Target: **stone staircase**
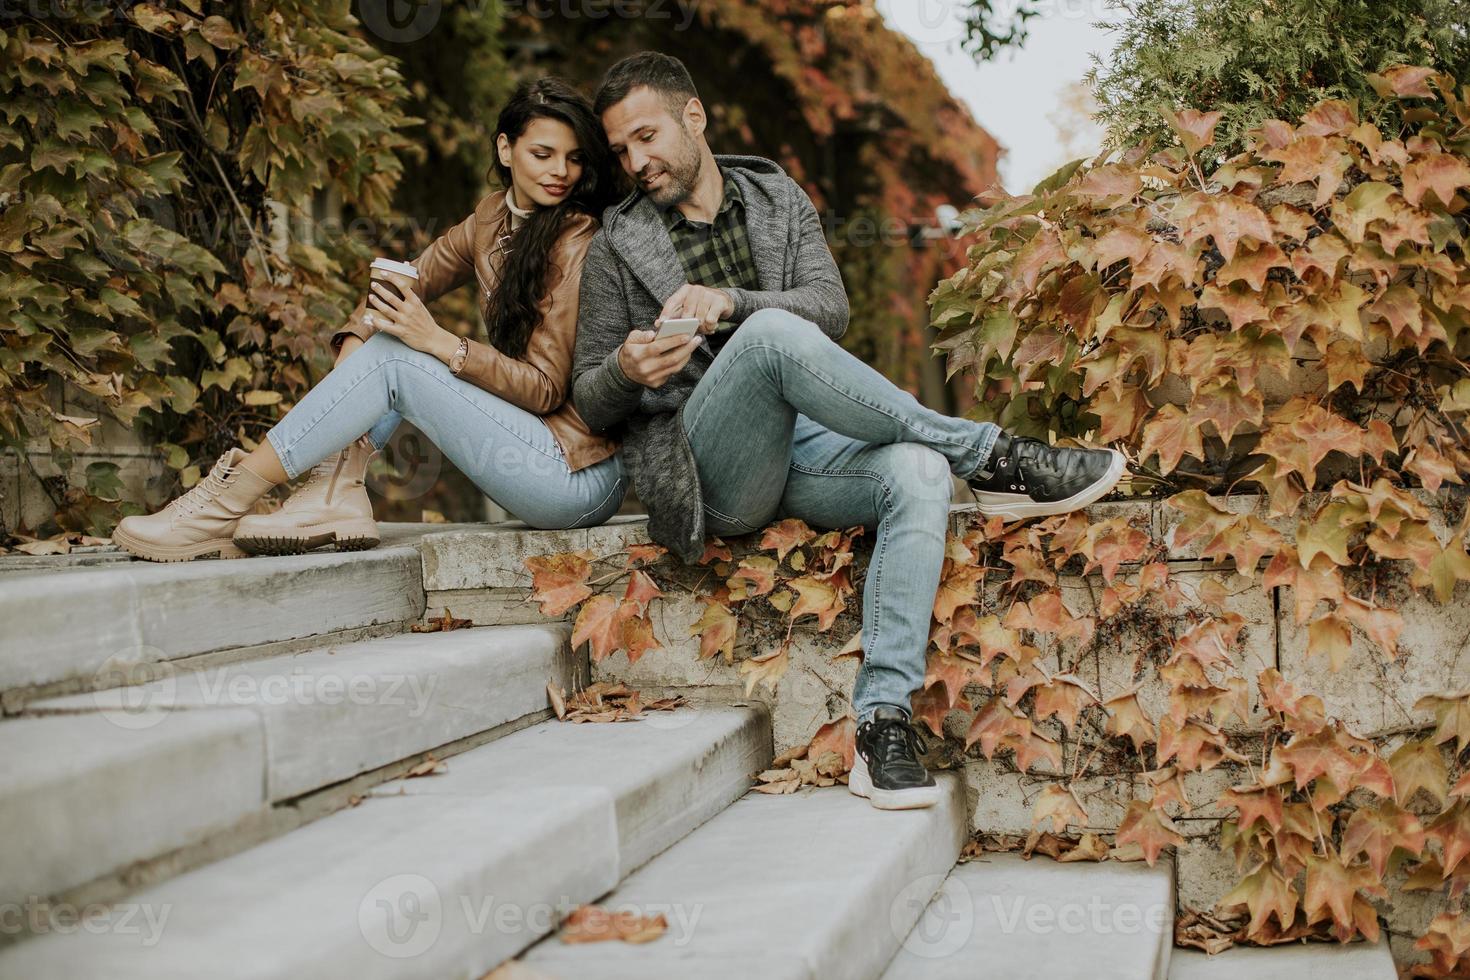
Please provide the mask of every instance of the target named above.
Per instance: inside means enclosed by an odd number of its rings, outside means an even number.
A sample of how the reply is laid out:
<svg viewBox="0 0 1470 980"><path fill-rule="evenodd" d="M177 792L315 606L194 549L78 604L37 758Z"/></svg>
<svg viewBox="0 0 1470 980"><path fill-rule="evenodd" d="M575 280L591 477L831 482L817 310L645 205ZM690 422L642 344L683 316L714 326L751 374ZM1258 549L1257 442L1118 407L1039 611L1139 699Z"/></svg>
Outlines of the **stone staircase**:
<svg viewBox="0 0 1470 980"><path fill-rule="evenodd" d="M640 521L623 521L585 532L529 532L511 525L389 527L376 551L147 566L105 549L53 559L0 558L0 914L0 978L478 978L506 963L509 977L972 977L1265 978L1390 978L1394 969L1386 945L1233 951L1211 958L1172 948L1176 882L1172 865L1060 863L996 853L957 865L978 801L961 774L942 774L948 793L940 807L881 813L840 786L775 797L747 791L774 755L772 709L719 686L681 686L690 705L623 724L568 724L551 715L545 686L579 687L594 677L584 651L571 649L569 624L541 620L526 596L522 556L588 547L604 555L643 535ZM649 943L564 943L557 933L571 908L586 903L667 919L667 932ZM493 624L441 633L410 632L429 606Z"/></svg>

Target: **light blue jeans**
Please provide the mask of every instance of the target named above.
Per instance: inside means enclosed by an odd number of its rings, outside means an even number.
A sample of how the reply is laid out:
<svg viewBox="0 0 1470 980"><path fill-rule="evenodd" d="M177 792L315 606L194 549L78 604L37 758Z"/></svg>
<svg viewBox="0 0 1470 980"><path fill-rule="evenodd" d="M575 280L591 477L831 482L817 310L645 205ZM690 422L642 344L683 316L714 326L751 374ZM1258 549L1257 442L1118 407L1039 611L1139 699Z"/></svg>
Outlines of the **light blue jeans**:
<svg viewBox="0 0 1470 980"><path fill-rule="evenodd" d="M389 334L377 333L340 363L266 435L292 479L351 444L366 432L375 446L382 449L401 420L408 419L488 496L532 527L560 529L602 524L618 511L627 490L620 453L572 473L556 440L542 418L456 376L437 357L414 350Z"/></svg>
<svg viewBox="0 0 1470 980"><path fill-rule="evenodd" d="M771 308L754 312L736 329L695 388L684 409L683 422L697 465L710 534L745 534L781 517L797 517L823 529L862 525L876 534L863 594L862 661L851 700L859 722L866 721L878 704L892 704L910 713L910 696L923 685L932 609L942 568L952 490L951 474L967 478L986 465L998 426L945 416L929 409L823 334L815 324L787 311Z"/></svg>

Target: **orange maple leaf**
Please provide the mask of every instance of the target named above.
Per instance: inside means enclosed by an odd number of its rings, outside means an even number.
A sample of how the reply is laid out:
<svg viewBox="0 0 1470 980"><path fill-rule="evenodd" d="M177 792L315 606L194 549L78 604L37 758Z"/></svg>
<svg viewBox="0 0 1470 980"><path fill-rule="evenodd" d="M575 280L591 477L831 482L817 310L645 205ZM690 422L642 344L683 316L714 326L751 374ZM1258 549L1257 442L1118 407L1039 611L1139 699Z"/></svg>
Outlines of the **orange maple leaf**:
<svg viewBox="0 0 1470 980"><path fill-rule="evenodd" d="M968 700L961 696L955 702L951 703L944 683L936 683L912 694L910 699L912 717L923 723L936 737L943 737L943 720L953 710L957 708L968 710L970 706Z"/></svg>
<svg viewBox="0 0 1470 980"><path fill-rule="evenodd" d="M1258 392L1243 393L1234 382L1204 384L1191 403L1191 414L1198 420L1212 422L1222 440L1228 443L1240 426L1245 424L1260 427L1263 416L1263 396Z"/></svg>
<svg viewBox="0 0 1470 980"><path fill-rule="evenodd" d="M779 681L789 669L789 641L782 643L773 650L750 658L740 664L740 672L746 676L746 697L750 696L757 682L764 683L774 695Z"/></svg>
<svg viewBox="0 0 1470 980"><path fill-rule="evenodd" d="M967 732L965 743L966 750L978 741L982 754L990 760L994 752L1007 737L1023 737L1030 734L1031 726L1028 719L1013 712L1001 697L993 697L975 715Z"/></svg>
<svg viewBox="0 0 1470 980"><path fill-rule="evenodd" d="M1356 808L1349 819L1342 838L1342 856L1349 861L1361 854L1366 855L1375 874L1381 879L1386 874L1389 857L1395 848L1404 848L1415 860L1422 856L1425 840L1424 828L1416 815L1401 809L1390 800L1375 807Z"/></svg>
<svg viewBox="0 0 1470 980"><path fill-rule="evenodd" d="M528 557L523 564L532 575L532 600L539 602L542 614L549 617L560 617L573 607L593 594L586 583L592 569L584 553L561 553L553 555Z"/></svg>
<svg viewBox="0 0 1470 980"><path fill-rule="evenodd" d="M1338 612L1361 630L1392 658L1397 657L1398 651L1397 641L1405 625L1403 617L1397 611L1373 605L1354 596L1346 595L1339 603Z"/></svg>
<svg viewBox="0 0 1470 980"><path fill-rule="evenodd" d="M636 663L645 652L661 648L654 636L652 624L644 615L631 615L624 618L622 625L622 645L626 648L627 659L630 664ZM623 609L630 609L626 604Z"/></svg>
<svg viewBox="0 0 1470 980"><path fill-rule="evenodd" d="M1303 907L1309 922L1317 922L1328 913L1339 927L1355 929L1356 919L1353 908L1355 898L1362 892L1386 898L1387 892L1379 877L1366 865L1345 866L1329 844L1326 856L1309 855L1307 859L1306 886Z"/></svg>
<svg viewBox="0 0 1470 980"><path fill-rule="evenodd" d="M713 561L723 561L727 562L733 560L733 556L729 547L719 538L715 537L706 541L704 552L698 563L702 565L708 564Z"/></svg>
<svg viewBox="0 0 1470 980"><path fill-rule="evenodd" d="M699 659L706 659L719 652L727 663L731 663L737 627L737 619L728 607L717 601L706 599L703 614L689 629L689 636L700 636L700 646Z"/></svg>
<svg viewBox="0 0 1470 980"><path fill-rule="evenodd" d="M787 518L769 526L764 530L759 547L764 550L771 549L776 550L778 562L784 560L790 551L813 540L817 535L803 520L796 518Z"/></svg>
<svg viewBox="0 0 1470 980"><path fill-rule="evenodd" d="M939 687L943 692L943 702L946 709L955 707L962 698L964 688L973 681L985 679L979 664L967 658L936 652L928 656L923 690L928 691Z"/></svg>
<svg viewBox="0 0 1470 980"><path fill-rule="evenodd" d="M776 560L767 556L750 556L743 559L726 583L732 595L743 598L765 595L774 589L776 582L775 576L777 567Z"/></svg>
<svg viewBox="0 0 1470 980"><path fill-rule="evenodd" d="M1038 720L1053 716L1059 719L1069 734L1075 726L1079 714L1087 706L1098 703L1098 699L1093 695L1081 679L1072 674L1059 674L1037 687L1033 707L1033 717Z"/></svg>
<svg viewBox="0 0 1470 980"><path fill-rule="evenodd" d="M1238 812L1236 823L1240 830L1247 830L1258 820L1264 821L1273 834L1281 828L1283 813L1283 798L1280 790L1273 786L1237 786L1226 790L1219 799L1220 806L1235 806Z"/></svg>
<svg viewBox="0 0 1470 980"><path fill-rule="evenodd" d="M1160 408L1145 426L1140 451L1140 459L1145 460L1155 453L1159 454L1161 474L1166 475L1175 469L1183 457L1204 458L1200 431L1198 423L1174 405L1166 404Z"/></svg>
<svg viewBox="0 0 1470 980"><path fill-rule="evenodd" d="M663 593L650 577L643 570L633 570L629 576L624 598L625 602L634 604L640 614L646 611L650 602L654 599L660 597Z"/></svg>
<svg viewBox="0 0 1470 980"><path fill-rule="evenodd" d="M1449 206L1457 190L1470 185L1470 165L1459 155L1444 153L1430 153L1408 164L1403 171L1403 196L1408 203L1418 207L1427 193L1433 193L1443 205Z"/></svg>
<svg viewBox="0 0 1470 980"><path fill-rule="evenodd" d="M1227 908L1245 905L1252 914L1246 930L1247 936L1261 933L1270 918L1274 916L1281 929L1287 929L1294 920L1299 898L1291 881L1282 875L1268 862L1262 862L1219 901L1219 905Z"/></svg>
<svg viewBox="0 0 1470 980"><path fill-rule="evenodd" d="M831 576L807 575L791 580L786 584L797 591L799 598L790 611L790 619L794 621L804 615L815 615L818 619L818 630L824 631L830 628L837 616L845 610L846 604ZM845 571L836 574L845 577Z"/></svg>
<svg viewBox="0 0 1470 980"><path fill-rule="evenodd" d="M1157 737L1153 722L1144 711L1137 698L1137 691L1131 691L1105 701L1104 708L1110 713L1105 728L1107 734L1127 737L1131 740L1136 751L1140 751L1145 743L1155 741Z"/></svg>
<svg viewBox="0 0 1470 980"><path fill-rule="evenodd" d="M1448 784L1448 773L1442 753L1437 744L1427 739L1408 740L1388 758L1388 766L1392 773L1395 792L1395 801L1401 806L1405 806L1418 790L1423 789L1442 807L1446 804Z"/></svg>
<svg viewBox="0 0 1470 980"><path fill-rule="evenodd" d="M964 565L953 568L941 583L936 593L933 609L933 617L943 624L949 622L958 608L975 603L979 581L984 577L985 570L982 566Z"/></svg>
<svg viewBox="0 0 1470 980"><path fill-rule="evenodd" d="M1191 195L1186 206L1192 205L1193 209L1183 227L1183 241L1187 246L1207 235L1211 237L1227 263L1233 258L1240 243L1249 240L1261 245L1272 243L1274 237L1268 216L1260 207L1242 197L1231 194L1201 195Z"/></svg>
<svg viewBox="0 0 1470 980"><path fill-rule="evenodd" d="M1088 815L1070 786L1064 786L1059 783L1050 783L1039 796L1032 810L1032 826L1050 821L1052 833L1063 833L1069 825L1085 826L1088 820Z"/></svg>
<svg viewBox="0 0 1470 980"><path fill-rule="evenodd" d="M575 620L572 639L573 646L578 646L584 642L589 643L590 654L594 662L600 662L622 647L624 642L623 622L634 610L632 606L620 604L613 596L597 595L585 604Z"/></svg>
<svg viewBox="0 0 1470 980"><path fill-rule="evenodd" d="M1159 853L1167 846L1178 846L1184 844L1184 839L1171 819L1163 812L1151 808L1146 800L1134 799L1129 805L1125 815L1119 825L1115 840L1117 845L1136 844L1142 849L1147 864L1151 867L1155 864Z"/></svg>
<svg viewBox="0 0 1470 980"><path fill-rule="evenodd" d="M1470 809L1464 800L1460 800L1433 820L1426 832L1426 836L1440 844L1443 857L1441 861L1444 876L1449 878L1470 851Z"/></svg>
<svg viewBox="0 0 1470 980"><path fill-rule="evenodd" d="M1466 745L1470 743L1470 690L1453 693L1429 694L1418 699L1413 706L1414 711L1433 710L1437 725L1434 741L1437 745L1453 738L1456 742L1456 755L1462 753Z"/></svg>
<svg viewBox="0 0 1470 980"><path fill-rule="evenodd" d="M1337 786L1350 786L1354 777L1368 767L1371 760L1354 752L1349 742L1343 738L1341 729L1330 728L1311 734L1296 734L1287 745L1278 748L1276 752L1281 761L1292 768L1297 789L1303 789L1314 779L1324 775Z"/></svg>
<svg viewBox="0 0 1470 980"><path fill-rule="evenodd" d="M654 562L667 553L667 549L660 545L644 543L628 546L625 567L631 569L638 565Z"/></svg>

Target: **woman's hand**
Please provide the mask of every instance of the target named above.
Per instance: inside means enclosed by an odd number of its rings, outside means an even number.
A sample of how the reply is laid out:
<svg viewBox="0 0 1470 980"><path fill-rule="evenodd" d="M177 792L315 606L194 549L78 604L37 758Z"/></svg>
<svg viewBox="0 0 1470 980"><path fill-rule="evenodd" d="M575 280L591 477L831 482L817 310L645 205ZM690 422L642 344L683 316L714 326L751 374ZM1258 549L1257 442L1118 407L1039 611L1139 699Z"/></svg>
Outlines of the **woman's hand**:
<svg viewBox="0 0 1470 980"><path fill-rule="evenodd" d="M459 346L459 338L438 325L417 294L411 291L401 299L378 281L372 281L368 303L376 312L369 314L372 324L382 331L396 337L411 348L432 355L447 364Z"/></svg>

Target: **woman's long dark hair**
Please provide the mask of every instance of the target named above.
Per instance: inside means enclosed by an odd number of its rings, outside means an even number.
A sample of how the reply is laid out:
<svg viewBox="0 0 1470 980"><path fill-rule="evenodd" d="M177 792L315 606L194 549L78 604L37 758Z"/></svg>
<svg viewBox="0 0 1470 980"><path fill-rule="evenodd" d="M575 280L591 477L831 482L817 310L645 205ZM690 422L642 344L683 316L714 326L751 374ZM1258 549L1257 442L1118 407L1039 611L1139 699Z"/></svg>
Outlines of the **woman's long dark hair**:
<svg viewBox="0 0 1470 980"><path fill-rule="evenodd" d="M545 77L518 85L497 119L492 148L502 132L513 145L520 139L529 124L538 117L562 121L572 129L583 158L583 172L566 197L554 206L536 208L508 242L500 282L490 298L487 314L487 330L490 343L507 356L522 357L533 331L542 323L539 305L547 287L551 252L566 221L579 211L600 219L603 209L616 200L617 191L613 158L589 99L561 78ZM507 190L512 186L512 173L493 150L494 164L491 172ZM519 207L525 208L529 202L517 201Z"/></svg>

